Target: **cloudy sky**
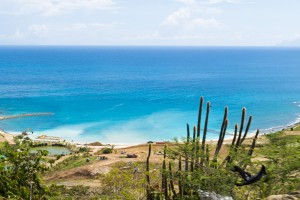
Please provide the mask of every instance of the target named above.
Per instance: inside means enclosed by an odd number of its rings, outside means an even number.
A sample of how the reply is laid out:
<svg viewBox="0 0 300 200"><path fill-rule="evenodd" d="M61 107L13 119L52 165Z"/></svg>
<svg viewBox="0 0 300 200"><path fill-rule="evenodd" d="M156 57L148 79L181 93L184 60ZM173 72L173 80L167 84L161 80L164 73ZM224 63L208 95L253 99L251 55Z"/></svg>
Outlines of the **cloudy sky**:
<svg viewBox="0 0 300 200"><path fill-rule="evenodd" d="M192 45L201 46L273 46L277 45L300 46L300 0L295 0L0 0L0 45L183 45L188 46Z"/></svg>

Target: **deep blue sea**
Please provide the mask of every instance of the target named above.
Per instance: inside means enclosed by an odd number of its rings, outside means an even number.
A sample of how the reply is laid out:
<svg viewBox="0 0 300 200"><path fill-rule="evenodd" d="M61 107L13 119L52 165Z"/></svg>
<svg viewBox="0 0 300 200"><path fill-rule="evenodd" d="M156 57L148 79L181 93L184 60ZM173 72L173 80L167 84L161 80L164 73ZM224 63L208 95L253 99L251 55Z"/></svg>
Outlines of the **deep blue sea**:
<svg viewBox="0 0 300 200"><path fill-rule="evenodd" d="M216 130L220 129L224 106L229 106L229 131L233 130L235 123L240 123L241 110L243 106L247 108L247 117L253 115L251 131L280 128L299 120L300 108L300 49L292 48L244 48L222 47L88 47L38 46L33 47L25 46L1 46L0 51L0 115L4 116L24 113L53 112L53 116L30 117L0 121L0 129L13 133L20 132L28 128L32 128L35 136L43 134L62 137L66 139L84 142L97 140L106 143L133 143L162 140L185 136L187 122L192 126L197 122L197 113L200 96L204 96L205 102L211 101L211 111L209 121L209 129ZM213 140L219 136L211 132L208 137Z"/></svg>

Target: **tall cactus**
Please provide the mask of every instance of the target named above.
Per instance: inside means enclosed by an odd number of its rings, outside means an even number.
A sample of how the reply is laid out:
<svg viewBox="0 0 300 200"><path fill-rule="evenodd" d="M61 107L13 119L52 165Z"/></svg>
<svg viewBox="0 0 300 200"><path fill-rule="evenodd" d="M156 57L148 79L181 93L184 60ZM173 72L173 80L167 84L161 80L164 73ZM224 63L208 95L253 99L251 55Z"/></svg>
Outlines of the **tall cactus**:
<svg viewBox="0 0 300 200"><path fill-rule="evenodd" d="M164 193L165 199L165 200L169 200L168 187L167 177L166 162L166 149L167 147L165 143L164 150L164 158L162 168L162 189Z"/></svg>
<svg viewBox="0 0 300 200"><path fill-rule="evenodd" d="M173 163L169 162L169 176L170 182L169 186L170 184L170 189L172 192L173 197L176 198L177 195L176 192L173 179L172 164Z"/></svg>
<svg viewBox="0 0 300 200"><path fill-rule="evenodd" d="M212 160L216 161L216 158L219 150L218 150L222 144L219 143L223 143L224 137L226 133L226 130L224 132L224 128L226 129L227 127L227 126L226 124L226 128L225 128L225 124L227 119L228 111L228 107L225 107L224 111L224 115L221 128L220 131L219 137L217 145L214 156L214 159ZM222 139L223 137L223 141ZM227 122L228 124L228 121Z"/></svg>
<svg viewBox="0 0 300 200"><path fill-rule="evenodd" d="M259 134L259 130L257 130L257 131L254 138L251 146L248 153L249 156L252 156L256 143L257 138Z"/></svg>
<svg viewBox="0 0 300 200"><path fill-rule="evenodd" d="M234 146L237 136L238 128L238 124L236 124L235 127L234 135L231 146Z"/></svg>
<svg viewBox="0 0 300 200"><path fill-rule="evenodd" d="M204 99L202 96L200 99L199 110L198 114L197 129L197 138L200 138L201 122L202 110Z"/></svg>
<svg viewBox="0 0 300 200"><path fill-rule="evenodd" d="M227 118L228 112L228 107L225 107L224 111L224 115L221 128L220 131L218 143L218 147L219 146L219 142L220 142L222 137L225 125L225 122Z"/></svg>
<svg viewBox="0 0 300 200"><path fill-rule="evenodd" d="M252 119L252 116L250 116L248 120L247 126L246 127L245 132L241 140L241 144L242 144L246 137L249 130Z"/></svg>
<svg viewBox="0 0 300 200"><path fill-rule="evenodd" d="M228 120L226 118L224 125L222 132L221 132L219 140L215 151L215 156L214 154L215 158L214 158L215 160L218 155L220 151L223 144L223 143L225 136L228 124Z"/></svg>
<svg viewBox="0 0 300 200"><path fill-rule="evenodd" d="M150 167L149 167L151 152L151 144L149 144L148 149L148 154L146 162L146 172L147 188L147 200L151 200L152 199L150 185Z"/></svg>
<svg viewBox="0 0 300 200"><path fill-rule="evenodd" d="M210 165L210 145L206 143L206 137L208 129L208 122L210 110L210 102L207 102L205 122L202 138L202 142L200 145L200 129L203 101L203 97L201 97L199 110L197 127L193 127L193 134L191 138L189 124L187 124L187 136L186 141L183 145L179 143L178 153L177 151L170 147L170 151L174 151L175 159L178 158L178 168L177 175L174 175L172 162L169 162L167 168L167 145L164 146L164 154L162 166L162 190L161 194L165 200L190 198L196 194L197 198L197 190L199 189L199 185L195 186L193 180L193 174L204 173L205 177L207 172L213 172L223 166L223 164L233 162L235 163L238 156L234 156L236 152L241 152L239 147L245 139L249 131L252 119L252 115L249 118L243 135L246 112L245 108L242 109L240 128L236 123L234 132L234 136L232 140L229 152L221 165L217 163L218 156L222 148L228 125L228 108L225 107L223 120L218 140L214 154L213 161L216 161ZM152 196L150 189L149 163L151 152L151 145L149 145L149 150L146 163L146 170L147 174L146 178L147 182L147 200L154 197L154 192ZM249 149L247 156L252 156L256 143L259 132L258 130ZM203 167L196 168L200 171L192 173L197 165L198 163ZM199 163L199 155L201 155L201 159ZM243 160L238 163L244 163ZM182 164L185 167L184 172ZM176 183L178 183L178 188L176 187ZM227 165L225 166L229 167L232 165Z"/></svg>
<svg viewBox="0 0 300 200"><path fill-rule="evenodd" d="M198 115L197 127L197 131L196 146L196 163L197 167L199 165L199 161L200 147L200 139L201 125L201 121L202 113L204 98L202 97L201 96L200 101Z"/></svg>
<svg viewBox="0 0 300 200"><path fill-rule="evenodd" d="M191 165L190 168L192 172L194 171L194 167L196 154L196 147L197 149L196 142L196 135L197 129L196 131L196 126L194 126L193 131L193 138L192 147L192 151L191 155L192 155L191 161Z"/></svg>
<svg viewBox="0 0 300 200"><path fill-rule="evenodd" d="M188 165L189 165L188 161L189 159L188 155L188 151L190 140L190 131L189 124L187 124L187 143L186 147L185 162L185 171L188 171L189 167Z"/></svg>
<svg viewBox="0 0 300 200"><path fill-rule="evenodd" d="M205 123L203 134L202 143L201 150L202 148L202 152L201 165L203 162L204 155L205 151L205 147L206 137L208 127L208 123L210 108L210 102L207 102L206 114Z"/></svg>
<svg viewBox="0 0 300 200"><path fill-rule="evenodd" d="M182 175L182 165L181 156L179 156L178 167L178 175L179 179L178 181L179 197L182 198L183 196L183 192L184 190L182 178L183 178Z"/></svg>
<svg viewBox="0 0 300 200"><path fill-rule="evenodd" d="M241 143L241 138L244 125L245 118L246 112L246 108L243 107L242 112L241 122L240 127L238 139L236 145L237 148Z"/></svg>
<svg viewBox="0 0 300 200"><path fill-rule="evenodd" d="M222 167L226 162L230 163L231 161L231 155L232 151L235 147L235 143L238 131L238 124L235 124L235 126L234 137L233 137L229 152L225 159L223 161L221 165Z"/></svg>

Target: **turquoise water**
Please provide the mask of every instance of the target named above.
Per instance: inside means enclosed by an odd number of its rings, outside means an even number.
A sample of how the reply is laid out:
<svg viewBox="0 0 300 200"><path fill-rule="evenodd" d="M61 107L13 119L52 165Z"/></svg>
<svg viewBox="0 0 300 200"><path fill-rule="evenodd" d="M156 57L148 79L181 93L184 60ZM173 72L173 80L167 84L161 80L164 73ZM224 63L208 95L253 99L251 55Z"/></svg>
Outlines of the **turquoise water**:
<svg viewBox="0 0 300 200"><path fill-rule="evenodd" d="M32 148L32 152L35 152L39 150L45 150L49 152L49 155L60 155L62 154L67 155L71 153L71 152L68 148L64 147L52 146L42 146L40 147L36 147Z"/></svg>
<svg viewBox="0 0 300 200"><path fill-rule="evenodd" d="M168 139L185 135L185 125L188 121L193 126L196 122L199 97L204 96L206 101L210 101L212 106L210 118L209 129L220 130L224 106L229 106L229 130L233 129L235 123L240 123L240 116L242 107L247 107L247 114L253 116L251 131L284 126L299 120L300 108L300 49L284 48L232 48L168 47L20 47L9 47L1 46L0 51L0 115L10 115L23 113L52 112L54 116L44 116L23 118L0 121L0 128L10 132L20 132L28 128L33 128L35 137L43 134L62 137L68 140L87 142L96 140L106 143L132 143ZM218 136L210 132L209 138L213 139Z"/></svg>

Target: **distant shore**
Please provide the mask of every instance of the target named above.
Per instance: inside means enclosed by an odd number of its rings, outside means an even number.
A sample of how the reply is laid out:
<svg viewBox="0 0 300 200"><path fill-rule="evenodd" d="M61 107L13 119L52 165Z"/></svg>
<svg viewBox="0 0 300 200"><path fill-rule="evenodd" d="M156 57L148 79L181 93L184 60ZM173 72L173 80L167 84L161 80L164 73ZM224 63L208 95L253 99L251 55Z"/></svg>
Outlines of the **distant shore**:
<svg viewBox="0 0 300 200"><path fill-rule="evenodd" d="M296 123L290 124L286 126L280 126L272 128L260 130L260 135L263 135L283 130L288 130L295 127L300 126L300 122L297 121ZM137 146L147 144L147 141L139 143L116 143L104 144L102 145L103 147L108 146L114 146L114 148L119 149L135 146ZM17 118L35 116L39 116L52 115L52 113L34 113L32 114L24 114L9 116L0 116L0 120L3 120ZM15 144L14 139L15 135L17 134L12 134L0 129L0 142L2 142L6 141L11 144ZM86 145L90 146L86 143L82 142L72 142L78 146L82 146ZM247 138L251 138L256 133L254 132L248 134ZM208 141L212 142L216 142L217 140L218 139L214 139ZM155 142L162 143L163 143L163 141L157 141ZM225 141L230 139L231 137L225 139ZM164 141L167 142L169 141ZM96 148L98 147L93 147Z"/></svg>

